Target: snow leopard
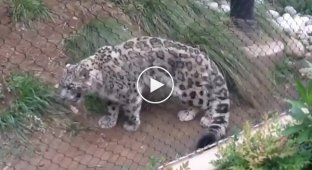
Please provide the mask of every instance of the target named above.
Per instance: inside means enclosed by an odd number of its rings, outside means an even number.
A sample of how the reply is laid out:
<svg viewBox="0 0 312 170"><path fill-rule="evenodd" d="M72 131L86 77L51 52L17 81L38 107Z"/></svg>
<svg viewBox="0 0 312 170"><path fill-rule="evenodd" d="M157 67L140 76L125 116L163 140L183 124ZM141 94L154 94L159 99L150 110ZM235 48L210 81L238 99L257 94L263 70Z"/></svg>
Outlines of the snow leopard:
<svg viewBox="0 0 312 170"><path fill-rule="evenodd" d="M62 99L75 103L81 102L85 94L90 92L98 94L102 98L108 101L106 105L108 113L102 116L98 121L99 128L111 128L115 126L121 109L127 118L122 126L128 131L135 131L139 128L141 123L140 116L142 100L136 87L136 82L139 75L144 69L153 66L158 66L164 68L172 75L174 82L174 91L173 96L178 98L186 108L178 112L177 116L180 121L192 121L199 112L203 112L202 117L200 119L200 125L208 129L197 143L197 148L201 148L209 144L216 142L225 136L230 114L229 110L230 106L229 92L224 75L215 62L211 60L207 54L199 48L166 38L147 36L140 36L131 38L116 45L108 45L100 47L91 55L73 64L66 64L59 83L60 91L60 95Z"/></svg>

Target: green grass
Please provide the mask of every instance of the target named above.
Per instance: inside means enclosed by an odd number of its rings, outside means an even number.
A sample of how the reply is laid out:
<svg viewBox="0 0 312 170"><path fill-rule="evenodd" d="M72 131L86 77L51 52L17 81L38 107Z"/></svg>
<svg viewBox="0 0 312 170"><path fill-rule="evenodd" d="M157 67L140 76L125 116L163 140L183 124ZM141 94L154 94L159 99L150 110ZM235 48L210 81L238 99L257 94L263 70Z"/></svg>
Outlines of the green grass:
<svg viewBox="0 0 312 170"><path fill-rule="evenodd" d="M6 103L11 103L5 108L0 108L0 151L0 167L4 162L1 160L7 160L7 158L27 153L28 155L34 151L29 139L33 132L44 132L46 129L45 119L52 115L62 112L62 106L56 99L53 89L35 77L27 74L12 74L4 84L3 95L5 96L4 100L10 100Z"/></svg>
<svg viewBox="0 0 312 170"><path fill-rule="evenodd" d="M131 38L131 32L127 31L125 26L120 23L115 19L109 18L104 19L97 19L92 21L88 24L83 27L77 34L71 36L64 41L64 45L65 49L67 55L71 58L72 62L76 62L93 54L97 48L106 45L113 45L123 41L127 39Z"/></svg>
<svg viewBox="0 0 312 170"><path fill-rule="evenodd" d="M26 74L15 74L10 77L7 83L7 87L10 91L9 93L13 98L9 107L5 110L0 113L0 131L7 132L13 130L21 134L21 135L32 130L37 130L41 128L43 124L41 117L45 114L49 114L55 111L55 105L59 105L56 99L52 89L41 81L34 77L30 75Z"/></svg>
<svg viewBox="0 0 312 170"><path fill-rule="evenodd" d="M29 26L33 21L44 21L52 18L52 14L49 8L45 6L45 4L41 1L43 0L10 0L12 1L8 1L11 7L12 13L12 18L14 22L22 22Z"/></svg>
<svg viewBox="0 0 312 170"><path fill-rule="evenodd" d="M293 82L296 78L300 76L297 69L295 67L294 61L288 58L285 58L285 59L275 65L275 69L273 73L275 80L275 81L277 84L281 84Z"/></svg>
<svg viewBox="0 0 312 170"><path fill-rule="evenodd" d="M99 95L93 94L88 94L86 97L85 105L86 109L92 113L98 114L102 115L106 113L107 109L106 111L105 101L98 96Z"/></svg>

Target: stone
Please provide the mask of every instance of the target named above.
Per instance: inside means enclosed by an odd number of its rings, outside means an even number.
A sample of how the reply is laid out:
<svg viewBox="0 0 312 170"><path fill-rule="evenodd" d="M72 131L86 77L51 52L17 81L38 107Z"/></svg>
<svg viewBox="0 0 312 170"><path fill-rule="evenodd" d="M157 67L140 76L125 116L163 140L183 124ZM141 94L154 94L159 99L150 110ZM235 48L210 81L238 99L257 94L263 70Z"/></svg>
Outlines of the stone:
<svg viewBox="0 0 312 170"><path fill-rule="evenodd" d="M301 41L306 47L307 45L308 47L309 43L308 39L301 39Z"/></svg>
<svg viewBox="0 0 312 170"><path fill-rule="evenodd" d="M224 4L222 5L221 6L221 10L226 13L230 12L230 6L225 4Z"/></svg>
<svg viewBox="0 0 312 170"><path fill-rule="evenodd" d="M298 35L298 38L301 40L308 40L309 42L309 35L307 34L302 30Z"/></svg>
<svg viewBox="0 0 312 170"><path fill-rule="evenodd" d="M264 0L257 0L255 1L257 6L258 5L264 4Z"/></svg>
<svg viewBox="0 0 312 170"><path fill-rule="evenodd" d="M207 3L207 6L211 9L215 11L219 11L218 3L214 2L209 2L211 3Z"/></svg>
<svg viewBox="0 0 312 170"><path fill-rule="evenodd" d="M268 12L267 10L267 14L271 17L275 18L275 19L279 17L280 15L277 11L273 10L269 10Z"/></svg>
<svg viewBox="0 0 312 170"><path fill-rule="evenodd" d="M310 34L312 34L312 25L309 25L303 28L303 32L309 35Z"/></svg>
<svg viewBox="0 0 312 170"><path fill-rule="evenodd" d="M297 15L293 17L294 22L297 24L300 30L304 28L305 26L305 24L307 21L305 18L298 15Z"/></svg>
<svg viewBox="0 0 312 170"><path fill-rule="evenodd" d="M306 57L304 56L305 54L305 48L303 44L298 40L292 37L286 41L286 46L285 51L287 55L291 55L290 56L295 58L296 59L300 59Z"/></svg>
<svg viewBox="0 0 312 170"><path fill-rule="evenodd" d="M312 56L312 52L309 52L305 54L305 58L309 59L310 58L311 60Z"/></svg>
<svg viewBox="0 0 312 170"><path fill-rule="evenodd" d="M283 16L278 17L276 20L277 23L279 24L280 28L281 29L290 34L291 35L293 35L297 33L300 29L300 25L298 25L291 15L287 13L283 14Z"/></svg>
<svg viewBox="0 0 312 170"><path fill-rule="evenodd" d="M312 52L312 45L308 45L310 46L306 46L306 50L310 52Z"/></svg>
<svg viewBox="0 0 312 170"><path fill-rule="evenodd" d="M297 13L297 11L293 8L295 7L290 6L286 6L284 9L284 11L292 16L296 15Z"/></svg>

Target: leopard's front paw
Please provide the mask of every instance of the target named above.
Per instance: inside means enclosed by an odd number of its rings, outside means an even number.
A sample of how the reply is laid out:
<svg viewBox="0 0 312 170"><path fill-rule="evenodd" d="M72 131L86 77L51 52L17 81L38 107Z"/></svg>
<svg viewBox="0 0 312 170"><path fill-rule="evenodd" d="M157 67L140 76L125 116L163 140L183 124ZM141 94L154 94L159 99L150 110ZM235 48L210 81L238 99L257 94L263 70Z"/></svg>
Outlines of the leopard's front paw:
<svg viewBox="0 0 312 170"><path fill-rule="evenodd" d="M106 129L111 128L115 126L117 122L117 118L113 117L115 116L108 115L104 115L106 116L102 116L99 120L98 123L100 128Z"/></svg>

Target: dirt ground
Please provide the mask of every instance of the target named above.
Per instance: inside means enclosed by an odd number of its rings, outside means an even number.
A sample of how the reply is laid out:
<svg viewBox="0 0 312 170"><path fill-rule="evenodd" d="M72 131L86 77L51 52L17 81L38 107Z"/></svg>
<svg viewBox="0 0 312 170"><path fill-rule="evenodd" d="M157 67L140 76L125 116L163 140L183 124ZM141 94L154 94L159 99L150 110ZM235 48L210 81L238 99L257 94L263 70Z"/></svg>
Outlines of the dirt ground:
<svg viewBox="0 0 312 170"><path fill-rule="evenodd" d="M133 170L142 169L148 164L151 156L165 158L167 161L186 154L194 150L194 146L199 138L204 133L204 129L199 126L199 118L190 122L179 122L176 115L178 111L177 107L168 100L167 104L155 105L148 105L146 104L142 112L142 124L140 129L136 132L126 132L122 127L121 120L116 127L108 130L101 130L99 129L87 132L82 132L73 138L65 134L64 130L48 131L44 134L39 135L35 134L32 141L36 151L34 155L27 155L11 160L7 160L5 170L14 169L33 170L37 169L48 170L64 169L79 170L97 169L106 170L110 170L126 168ZM46 81L55 84L65 62L68 58L63 51L63 39L80 28L84 24L96 17L113 17L128 20L120 11L115 9L108 3L102 1L48 0L44 1L55 13L54 22L36 23L33 29L29 30L20 24L13 24L10 19L7 6L0 6L0 71L3 75L7 75L15 71L21 72L31 72ZM262 114L245 105L235 103L232 107L229 134L233 134L234 129L242 127L242 121L249 120L257 123Z"/></svg>

